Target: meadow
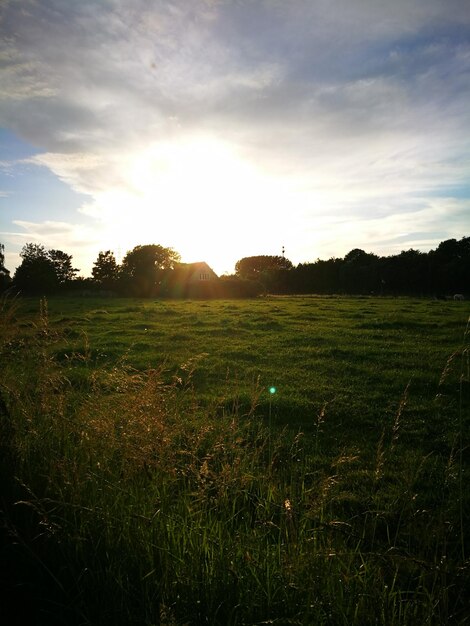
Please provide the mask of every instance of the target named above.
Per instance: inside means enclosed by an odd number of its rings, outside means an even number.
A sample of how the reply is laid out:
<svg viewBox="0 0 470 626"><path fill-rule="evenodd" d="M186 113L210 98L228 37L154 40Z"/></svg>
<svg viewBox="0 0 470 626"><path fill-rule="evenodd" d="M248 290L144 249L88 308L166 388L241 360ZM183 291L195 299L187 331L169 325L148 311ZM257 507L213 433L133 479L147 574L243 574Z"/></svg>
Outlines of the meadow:
<svg viewBox="0 0 470 626"><path fill-rule="evenodd" d="M1 305L0 368L1 467L4 571L4 602L19 621L32 615L36 624L221 624L465 624L470 620L469 534L465 524L470 512L468 444L470 397L468 303L399 298L333 297L265 297L248 301L185 301L73 298L3 300Z"/></svg>

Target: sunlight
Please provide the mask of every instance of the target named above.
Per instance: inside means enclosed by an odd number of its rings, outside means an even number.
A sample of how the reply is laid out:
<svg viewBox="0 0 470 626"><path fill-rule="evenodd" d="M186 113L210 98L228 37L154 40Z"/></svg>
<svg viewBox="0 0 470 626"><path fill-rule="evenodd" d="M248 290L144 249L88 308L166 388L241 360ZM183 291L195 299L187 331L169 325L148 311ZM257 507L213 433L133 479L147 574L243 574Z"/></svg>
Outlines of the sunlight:
<svg viewBox="0 0 470 626"><path fill-rule="evenodd" d="M243 250L253 250L251 254L267 252L276 253L282 242L283 227L281 217L285 209L282 189L253 165L242 160L230 146L212 138L198 137L191 139L160 143L130 156L126 167L127 175L124 188L102 192L97 202L109 242L109 248L127 251L135 245L152 242L172 247L182 255L182 260L187 262L205 260L219 273L233 270L234 262L245 254ZM265 219L267 206L269 218Z"/></svg>

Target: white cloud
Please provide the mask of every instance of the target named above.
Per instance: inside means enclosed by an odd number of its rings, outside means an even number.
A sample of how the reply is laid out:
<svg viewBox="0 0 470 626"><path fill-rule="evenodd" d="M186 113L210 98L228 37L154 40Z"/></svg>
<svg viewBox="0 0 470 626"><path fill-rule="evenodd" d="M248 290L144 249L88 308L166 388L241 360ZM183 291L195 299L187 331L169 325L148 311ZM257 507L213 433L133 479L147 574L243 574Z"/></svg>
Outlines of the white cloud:
<svg viewBox="0 0 470 626"><path fill-rule="evenodd" d="M22 229L11 232L1 232L2 238L20 249L27 243L36 243L44 245L48 249L61 249L74 257L74 264L81 268L84 275L88 275L92 262L97 258L97 253L93 256L90 252L99 248L100 232L78 223L74 224L48 220L41 222L33 222L22 220L13 220L13 225ZM6 258L6 266L12 273L21 261L17 254L7 253Z"/></svg>
<svg viewBox="0 0 470 626"><path fill-rule="evenodd" d="M200 257L211 252L228 263L263 246L266 253L288 242L297 262L312 249L344 251L353 235L389 250L402 233L410 233L410 241L418 240L411 222L417 223L425 241L430 231L446 233L446 221L462 236L469 227L460 216L463 201L448 199L440 191L465 184L470 170L470 48L468 41L470 18L467 0L398 0L392 3L378 0L208 1L126 1L65 3L61 0L11 1L2 9L0 58L3 62L0 122L43 151L27 162L47 168L76 191L90 198L62 229L64 243L77 249L88 240L89 256L101 245L142 243L143 236ZM44 223L21 221L25 233L54 239L56 231L45 215ZM96 219L95 230L81 239L80 214ZM227 227L233 230L231 240L224 240Z"/></svg>
<svg viewBox="0 0 470 626"><path fill-rule="evenodd" d="M93 195L112 185L117 185L122 177L120 161L122 158L111 155L99 155L87 152L66 154L58 153L43 153L27 159L22 162L46 167L76 191L80 193Z"/></svg>

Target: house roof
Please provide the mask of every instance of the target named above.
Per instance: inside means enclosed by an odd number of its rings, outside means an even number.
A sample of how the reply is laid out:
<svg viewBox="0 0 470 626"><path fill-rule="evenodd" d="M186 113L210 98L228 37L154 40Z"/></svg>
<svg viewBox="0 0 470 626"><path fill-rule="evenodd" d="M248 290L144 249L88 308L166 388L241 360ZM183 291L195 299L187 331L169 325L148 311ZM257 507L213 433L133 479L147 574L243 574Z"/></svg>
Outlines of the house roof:
<svg viewBox="0 0 470 626"><path fill-rule="evenodd" d="M207 263L203 261L188 263L180 263L174 268L177 270L181 270L186 273L191 274L195 272L199 272L203 271L207 272L216 277L218 276Z"/></svg>

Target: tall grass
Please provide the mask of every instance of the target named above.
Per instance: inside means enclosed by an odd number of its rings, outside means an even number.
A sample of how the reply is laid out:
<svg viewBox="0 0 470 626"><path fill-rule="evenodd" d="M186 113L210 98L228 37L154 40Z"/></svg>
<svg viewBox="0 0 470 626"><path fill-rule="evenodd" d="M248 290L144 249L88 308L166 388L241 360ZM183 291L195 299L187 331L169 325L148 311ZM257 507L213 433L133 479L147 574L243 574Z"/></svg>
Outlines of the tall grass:
<svg viewBox="0 0 470 626"><path fill-rule="evenodd" d="M403 445L409 387L405 391L393 420L377 439L373 453L344 441L340 453L330 451L321 431L329 415L324 409L317 416L313 435L269 428L270 416L259 409L263 389L255 382L251 402L228 406L224 398L201 404L191 380L199 360L188 361L170 377L163 367L136 371L124 357L113 364L98 365L85 337L84 349L57 360L55 347L65 340L49 323L46 301L27 336L13 305L2 304L0 409L2 442L2 549L9 571L3 582L3 600L13 623L58 624L234 625L249 624L464 624L470 620L467 592L470 585L466 520L470 499L463 478L468 470L463 451L468 444L468 370L458 368L458 359L449 359L434 408L443 420L450 405L460 403L459 422L447 425L455 443L451 450L440 441L426 455ZM468 368L468 332L460 355Z"/></svg>

